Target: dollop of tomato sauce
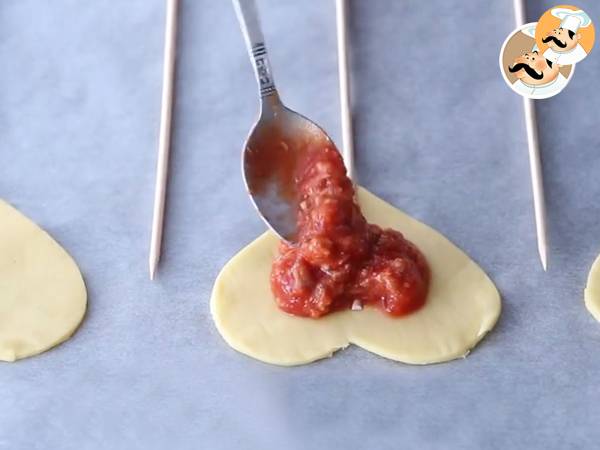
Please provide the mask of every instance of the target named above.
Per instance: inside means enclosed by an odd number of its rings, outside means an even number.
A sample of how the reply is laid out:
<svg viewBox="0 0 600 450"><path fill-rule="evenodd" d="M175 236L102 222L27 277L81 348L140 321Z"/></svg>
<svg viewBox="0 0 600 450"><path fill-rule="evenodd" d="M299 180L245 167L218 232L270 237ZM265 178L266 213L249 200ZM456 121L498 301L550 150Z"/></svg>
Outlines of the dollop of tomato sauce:
<svg viewBox="0 0 600 450"><path fill-rule="evenodd" d="M282 241L271 271L271 287L279 307L284 311L293 315L317 318L336 311L350 308L356 299L364 305L373 305L393 316L402 316L417 310L425 303L429 284L430 272L426 259L416 246L404 238L400 232L390 229L383 229L367 222L355 200L355 194L352 182L346 175L346 170L339 152L330 144L309 151L303 162L299 165L295 178L298 201L298 235L294 244Z"/></svg>

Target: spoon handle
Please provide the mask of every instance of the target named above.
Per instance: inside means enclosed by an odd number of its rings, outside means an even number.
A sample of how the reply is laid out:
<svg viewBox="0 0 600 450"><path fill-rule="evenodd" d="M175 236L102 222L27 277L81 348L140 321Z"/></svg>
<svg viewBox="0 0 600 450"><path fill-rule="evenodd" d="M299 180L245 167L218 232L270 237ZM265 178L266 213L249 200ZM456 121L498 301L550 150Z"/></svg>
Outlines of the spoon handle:
<svg viewBox="0 0 600 450"><path fill-rule="evenodd" d="M256 5L255 0L232 0L253 66L258 85L261 98L275 94L276 90L272 73L271 66L269 61Z"/></svg>

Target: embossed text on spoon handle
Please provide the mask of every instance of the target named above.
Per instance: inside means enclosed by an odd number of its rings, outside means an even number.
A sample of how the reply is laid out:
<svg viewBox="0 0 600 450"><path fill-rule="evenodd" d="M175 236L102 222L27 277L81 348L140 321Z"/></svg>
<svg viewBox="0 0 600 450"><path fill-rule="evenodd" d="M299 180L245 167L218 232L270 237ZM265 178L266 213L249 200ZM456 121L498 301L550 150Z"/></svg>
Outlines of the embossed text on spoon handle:
<svg viewBox="0 0 600 450"><path fill-rule="evenodd" d="M275 94L276 90L262 30L260 24L255 0L233 0L234 7L242 30L250 57L253 64L254 70L257 80L261 97L266 97Z"/></svg>

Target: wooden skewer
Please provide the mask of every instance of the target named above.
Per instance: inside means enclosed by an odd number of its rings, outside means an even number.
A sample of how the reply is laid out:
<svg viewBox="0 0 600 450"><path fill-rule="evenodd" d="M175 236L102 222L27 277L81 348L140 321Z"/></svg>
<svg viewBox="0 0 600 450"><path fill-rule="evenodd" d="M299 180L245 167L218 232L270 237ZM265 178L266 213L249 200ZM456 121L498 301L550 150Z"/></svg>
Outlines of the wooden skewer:
<svg viewBox="0 0 600 450"><path fill-rule="evenodd" d="M350 101L349 82L350 78L348 64L348 46L347 7L348 3L347 0L336 0L336 19L337 41L339 82L342 135L342 154L346 167L348 175L352 180L355 180L353 140L352 117L351 112Z"/></svg>
<svg viewBox="0 0 600 450"><path fill-rule="evenodd" d="M534 101L528 98L523 98L528 145L530 164L531 179L532 183L538 250L542 266L545 272L547 269L547 243L546 220L546 214L541 161L539 146L538 131L536 113ZM525 0L514 0L514 6L515 16L517 27L526 24L526 15Z"/></svg>
<svg viewBox="0 0 600 450"><path fill-rule="evenodd" d="M167 185L171 134L171 127L173 103L173 90L175 70L177 23L179 0L166 0L166 19L163 76L161 113L155 191L151 241L150 245L149 266L150 280L154 279L161 253L163 231L166 189Z"/></svg>
<svg viewBox="0 0 600 450"><path fill-rule="evenodd" d="M355 181L354 153L353 138L352 118L350 102L350 71L348 65L348 28L347 24L348 8L348 0L336 0L336 20L337 40L338 62L339 86L342 133L342 154L348 175L351 180ZM359 299L354 299L352 306L352 310L358 311L363 309L362 301Z"/></svg>

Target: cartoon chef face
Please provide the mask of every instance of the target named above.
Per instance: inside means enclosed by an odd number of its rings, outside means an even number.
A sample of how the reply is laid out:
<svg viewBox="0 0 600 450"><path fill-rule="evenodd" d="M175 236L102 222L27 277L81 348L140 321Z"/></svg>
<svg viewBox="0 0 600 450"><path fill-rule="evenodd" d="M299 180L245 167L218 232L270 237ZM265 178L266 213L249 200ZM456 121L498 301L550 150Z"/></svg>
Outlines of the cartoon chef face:
<svg viewBox="0 0 600 450"><path fill-rule="evenodd" d="M524 54L516 58L511 66L508 67L509 72L514 73L517 78L523 82L532 85L542 85L551 82L556 79L559 73L559 65L553 63L542 56L536 50Z"/></svg>
<svg viewBox="0 0 600 450"><path fill-rule="evenodd" d="M575 33L574 31L560 27L552 30L542 40L542 42L547 44L552 50L559 53L562 52L568 52L575 48L581 38L581 34Z"/></svg>

